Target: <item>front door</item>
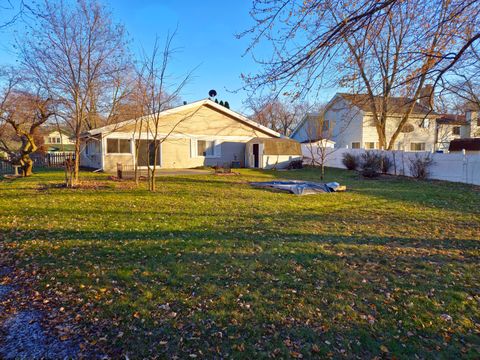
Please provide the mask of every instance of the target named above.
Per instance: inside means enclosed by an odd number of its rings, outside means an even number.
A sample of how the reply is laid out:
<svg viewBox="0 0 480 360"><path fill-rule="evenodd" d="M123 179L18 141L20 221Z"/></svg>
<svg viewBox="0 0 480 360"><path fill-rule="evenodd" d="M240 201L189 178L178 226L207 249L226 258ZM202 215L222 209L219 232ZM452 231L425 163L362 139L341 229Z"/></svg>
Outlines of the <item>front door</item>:
<svg viewBox="0 0 480 360"><path fill-rule="evenodd" d="M254 164L254 168L259 168L259 144L253 144L253 148Z"/></svg>
<svg viewBox="0 0 480 360"><path fill-rule="evenodd" d="M143 167L152 166L156 162L156 166L160 166L161 162L160 155L160 141L156 141L157 145L157 155L155 160L155 142L150 140L137 140L136 145L138 152L138 166Z"/></svg>

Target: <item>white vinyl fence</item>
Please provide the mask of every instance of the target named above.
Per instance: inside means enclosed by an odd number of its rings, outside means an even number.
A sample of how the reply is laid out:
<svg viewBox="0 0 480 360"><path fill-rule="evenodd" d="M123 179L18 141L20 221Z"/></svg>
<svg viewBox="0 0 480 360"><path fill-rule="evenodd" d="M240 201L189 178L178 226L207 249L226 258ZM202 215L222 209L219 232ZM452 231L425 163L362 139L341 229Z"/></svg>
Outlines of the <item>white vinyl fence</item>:
<svg viewBox="0 0 480 360"><path fill-rule="evenodd" d="M327 150L325 165L329 167L341 168L345 168L342 162L343 154L348 153L352 153L360 156L366 151L377 151L390 158L394 164L389 172L393 175L398 175L411 176L410 169L411 160L413 160L417 157L432 156L434 163L429 169L429 178L434 179L471 184L480 185L480 153L463 154L462 152L448 153L412 152L353 149L340 148L335 150L331 148ZM305 158L311 158L312 151L304 144L302 144L303 153ZM319 158L319 152L314 149L315 159ZM305 163L309 163L309 159L305 159Z"/></svg>

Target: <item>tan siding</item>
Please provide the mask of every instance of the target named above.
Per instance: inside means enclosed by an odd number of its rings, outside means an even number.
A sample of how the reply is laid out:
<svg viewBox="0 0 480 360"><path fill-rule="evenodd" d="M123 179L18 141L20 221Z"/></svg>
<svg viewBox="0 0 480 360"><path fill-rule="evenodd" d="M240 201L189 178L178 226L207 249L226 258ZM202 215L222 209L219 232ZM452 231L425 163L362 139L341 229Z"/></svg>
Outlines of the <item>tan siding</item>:
<svg viewBox="0 0 480 360"><path fill-rule="evenodd" d="M158 129L159 133L166 134L172 132L172 134L208 135L217 136L240 136L263 137L273 137L264 133L227 115L211 108L206 105L194 109L190 109L161 117ZM133 124L119 128L117 131L126 132L133 132L135 127ZM145 123L142 127L146 128Z"/></svg>
<svg viewBox="0 0 480 360"><path fill-rule="evenodd" d="M117 169L117 163L120 163L124 165L128 165L132 166L134 165L133 156L132 154L106 154L105 157L105 161L103 170L106 172L111 173L115 173Z"/></svg>
<svg viewBox="0 0 480 360"><path fill-rule="evenodd" d="M199 158L191 158L190 153L190 139L185 138L183 139L169 139L165 140L162 144L162 168L190 168L199 166L203 165L203 159Z"/></svg>
<svg viewBox="0 0 480 360"><path fill-rule="evenodd" d="M205 165L212 165L228 163L234 160L244 162L245 143L254 137L264 137L271 138L272 136L220 110L208 105L201 105L197 107L161 116L157 139L162 140L167 133L172 135L165 139L161 146L161 168L190 168ZM221 143L222 152L220 157L191 157L191 138L214 140ZM115 172L117 164L134 165L133 155L127 154L105 154L104 171L109 172ZM135 127L135 123L118 127L115 131L109 132L107 138L132 138ZM145 134L147 118L145 120L140 138L152 140L152 134ZM137 125L137 131L135 138L139 137ZM149 124L152 125L152 119Z"/></svg>

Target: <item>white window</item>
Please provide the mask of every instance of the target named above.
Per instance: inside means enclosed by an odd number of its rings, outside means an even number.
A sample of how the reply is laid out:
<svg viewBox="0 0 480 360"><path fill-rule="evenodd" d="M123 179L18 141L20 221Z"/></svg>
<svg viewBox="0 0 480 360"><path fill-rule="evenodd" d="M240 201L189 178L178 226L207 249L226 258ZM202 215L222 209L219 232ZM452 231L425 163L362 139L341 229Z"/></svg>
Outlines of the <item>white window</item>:
<svg viewBox="0 0 480 360"><path fill-rule="evenodd" d="M130 144L132 142L128 139L107 139L107 153L131 153Z"/></svg>
<svg viewBox="0 0 480 360"><path fill-rule="evenodd" d="M214 155L214 149L215 145L214 141L204 140L197 140L197 156L213 157Z"/></svg>
<svg viewBox="0 0 480 360"><path fill-rule="evenodd" d="M460 135L460 126L454 126L452 130L452 134L455 135Z"/></svg>
<svg viewBox="0 0 480 360"><path fill-rule="evenodd" d="M191 157L199 157L214 158L221 157L221 143L217 140L209 140L191 139Z"/></svg>
<svg viewBox="0 0 480 360"><path fill-rule="evenodd" d="M425 143L412 143L414 142L410 143L410 150L413 151L425 151Z"/></svg>
<svg viewBox="0 0 480 360"><path fill-rule="evenodd" d="M352 142L352 149L360 149L360 142Z"/></svg>
<svg viewBox="0 0 480 360"><path fill-rule="evenodd" d="M375 149L375 142L365 142L365 149Z"/></svg>
<svg viewBox="0 0 480 360"><path fill-rule="evenodd" d="M420 125L421 128L429 128L430 124L430 120L427 118L423 120Z"/></svg>

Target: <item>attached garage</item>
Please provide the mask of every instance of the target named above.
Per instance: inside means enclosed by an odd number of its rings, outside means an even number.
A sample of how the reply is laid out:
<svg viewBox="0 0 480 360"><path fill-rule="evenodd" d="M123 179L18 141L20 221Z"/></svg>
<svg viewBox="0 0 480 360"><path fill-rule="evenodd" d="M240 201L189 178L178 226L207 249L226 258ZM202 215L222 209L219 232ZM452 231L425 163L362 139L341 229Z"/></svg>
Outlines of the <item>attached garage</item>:
<svg viewBox="0 0 480 360"><path fill-rule="evenodd" d="M280 168L285 168L293 161L302 160L302 153L301 144L294 140L286 138L262 138L256 137L246 143L245 160L246 167L253 168L267 169Z"/></svg>

